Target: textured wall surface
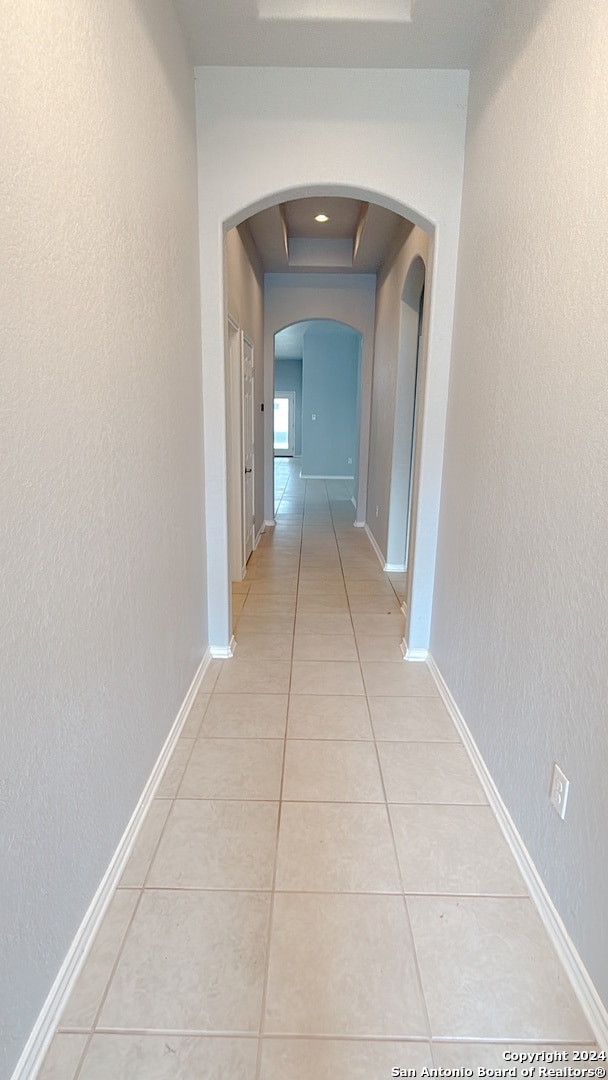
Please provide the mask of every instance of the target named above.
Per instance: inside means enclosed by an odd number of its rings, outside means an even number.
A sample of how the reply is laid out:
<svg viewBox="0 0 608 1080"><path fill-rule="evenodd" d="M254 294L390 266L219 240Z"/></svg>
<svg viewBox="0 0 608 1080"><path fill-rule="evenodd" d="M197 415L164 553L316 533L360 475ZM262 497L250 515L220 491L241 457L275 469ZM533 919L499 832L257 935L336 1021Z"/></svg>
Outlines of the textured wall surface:
<svg viewBox="0 0 608 1080"><path fill-rule="evenodd" d="M165 0L5 0L0 9L2 156L0 164L0 225L1 391L0 398L0 691L2 723L0 877L0 1076L9 1077L186 693L206 645L203 572L200 341L193 85L178 27Z"/></svg>
<svg viewBox="0 0 608 1080"><path fill-rule="evenodd" d="M608 726L606 714L608 691L606 507L608 503L608 348L606 235L608 230L606 119L608 112L608 24L604 0L588 0L582 12L566 0L506 2L478 71L472 74L457 306L432 642L433 653L471 729L528 848L595 983L608 1006ZM548 789L554 759L572 781L566 818L563 823L549 804Z"/></svg>
<svg viewBox="0 0 608 1080"><path fill-rule="evenodd" d="M206 490L210 635L217 644L230 641L228 569L226 555L225 412L217 403L223 401L223 312L222 222L233 226L253 212L287 197L325 193L373 200L435 231L437 260L434 268L429 341L429 392L426 398L419 529L421 534L419 573L426 581L419 630L427 645L435 554L463 173L468 76L464 71L197 67L197 112L199 155L199 202L204 381Z"/></svg>

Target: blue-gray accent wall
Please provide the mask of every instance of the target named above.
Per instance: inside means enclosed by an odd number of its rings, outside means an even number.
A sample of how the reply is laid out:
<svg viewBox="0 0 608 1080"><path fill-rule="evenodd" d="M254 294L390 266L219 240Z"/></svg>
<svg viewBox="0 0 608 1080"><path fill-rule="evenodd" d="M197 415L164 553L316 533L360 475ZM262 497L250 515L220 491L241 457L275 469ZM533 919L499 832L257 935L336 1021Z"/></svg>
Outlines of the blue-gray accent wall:
<svg viewBox="0 0 608 1080"><path fill-rule="evenodd" d="M361 336L358 332L336 324L320 322L318 328L307 330L303 338L302 391L302 460L301 471L303 476L354 477L358 459L359 411L359 392Z"/></svg>

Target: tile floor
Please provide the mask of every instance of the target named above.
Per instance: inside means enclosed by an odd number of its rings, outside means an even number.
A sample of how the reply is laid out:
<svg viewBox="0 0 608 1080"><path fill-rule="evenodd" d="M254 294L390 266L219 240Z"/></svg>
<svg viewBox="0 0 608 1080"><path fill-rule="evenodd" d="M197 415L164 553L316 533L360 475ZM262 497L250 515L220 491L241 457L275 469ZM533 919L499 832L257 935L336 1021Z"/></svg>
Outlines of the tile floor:
<svg viewBox="0 0 608 1080"><path fill-rule="evenodd" d="M341 482L302 481L295 462L277 461L277 529L264 535L233 598L237 652L233 660L212 662L112 903L65 1012L39 1080L344 1080L385 1080L397 1068L505 1066L504 1049L556 1048L593 1041L427 668L403 663L400 652L402 579L384 575L363 531L354 528L349 490Z"/></svg>

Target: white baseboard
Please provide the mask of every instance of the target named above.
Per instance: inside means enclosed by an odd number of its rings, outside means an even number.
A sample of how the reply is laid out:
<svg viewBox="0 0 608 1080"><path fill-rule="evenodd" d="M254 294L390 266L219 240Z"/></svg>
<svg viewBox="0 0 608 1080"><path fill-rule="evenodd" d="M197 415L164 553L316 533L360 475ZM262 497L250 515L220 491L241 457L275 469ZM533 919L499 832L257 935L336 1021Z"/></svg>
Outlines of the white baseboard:
<svg viewBox="0 0 608 1080"><path fill-rule="evenodd" d="M259 544L261 537L265 530L264 522L254 538L253 550L255 551Z"/></svg>
<svg viewBox="0 0 608 1080"><path fill-rule="evenodd" d="M382 568L384 569L385 559L383 554L376 540L367 523L365 523L364 528L367 536L378 558Z"/></svg>
<svg viewBox="0 0 608 1080"><path fill-rule="evenodd" d="M57 975L10 1080L35 1080L54 1035L69 996L73 989L125 868L149 808L193 703L211 658L210 650L206 651L135 809Z"/></svg>
<svg viewBox="0 0 608 1080"><path fill-rule="evenodd" d="M366 526L366 522L364 521L360 521L356 520L353 522L353 526L357 528L365 528Z"/></svg>
<svg viewBox="0 0 608 1080"><path fill-rule="evenodd" d="M228 659L233 657L237 643L234 634L228 646L209 646L210 656L215 659Z"/></svg>
<svg viewBox="0 0 608 1080"><path fill-rule="evenodd" d="M384 566L384 571L388 573L405 573L407 568L405 564L392 564L387 562Z"/></svg>
<svg viewBox="0 0 608 1080"><path fill-rule="evenodd" d="M427 649L419 648L409 648L405 637L400 644L400 648L404 659L411 662L425 662L428 660L429 654Z"/></svg>
<svg viewBox="0 0 608 1080"><path fill-rule="evenodd" d="M569 979L578 1001L600 1047L608 1052L608 1010L601 1000L585 967L518 831L502 799L472 735L433 657L429 654L427 662L442 698L455 724L507 842L516 861L532 900Z"/></svg>
<svg viewBox="0 0 608 1080"><path fill-rule="evenodd" d="M265 520L263 524L265 530L266 529L271 529L275 528L276 524L276 522L274 518L270 520Z"/></svg>

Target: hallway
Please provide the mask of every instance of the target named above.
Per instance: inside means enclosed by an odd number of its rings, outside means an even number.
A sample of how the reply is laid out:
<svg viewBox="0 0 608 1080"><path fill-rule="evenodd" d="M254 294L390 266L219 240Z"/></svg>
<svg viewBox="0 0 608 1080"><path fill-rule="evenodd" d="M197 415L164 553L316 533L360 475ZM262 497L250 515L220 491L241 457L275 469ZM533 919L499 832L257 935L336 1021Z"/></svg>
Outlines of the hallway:
<svg viewBox="0 0 608 1080"><path fill-rule="evenodd" d="M230 661L212 661L117 892L70 1001L40 1080L301 1080L385 1080L395 1069L507 1067L504 1050L559 1050L593 1041L426 665L402 662L401 578L387 580L363 530L353 528L353 505L345 482L301 481L296 461L276 462L276 530L265 533L233 595L237 655Z"/></svg>

